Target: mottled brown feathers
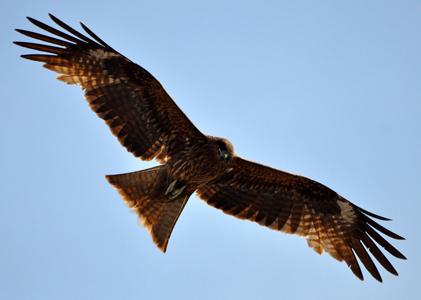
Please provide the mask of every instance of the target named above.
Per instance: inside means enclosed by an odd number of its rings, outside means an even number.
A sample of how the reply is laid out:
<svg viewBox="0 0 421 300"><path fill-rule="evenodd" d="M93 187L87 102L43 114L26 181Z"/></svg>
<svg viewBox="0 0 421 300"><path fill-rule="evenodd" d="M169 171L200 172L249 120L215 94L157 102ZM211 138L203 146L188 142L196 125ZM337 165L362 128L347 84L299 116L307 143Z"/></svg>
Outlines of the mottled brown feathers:
<svg viewBox="0 0 421 300"><path fill-rule="evenodd" d="M174 226L186 203L190 195L184 195L171 201L159 195L153 193L156 182L159 175L159 171L161 167L156 167L149 169L125 174L113 175L107 175L106 178L118 191L126 203L138 216L141 223L149 232L155 244L164 252L165 252Z"/></svg>
<svg viewBox="0 0 421 300"><path fill-rule="evenodd" d="M54 45L23 42L14 42L20 46L44 52L49 54L30 54L21 56L27 59L43 62L45 67L60 74L57 78L69 84L78 84L85 92L85 96L91 108L104 120L125 148L136 156L146 160L156 158L164 160L168 156L183 148L186 138L195 137L199 139L204 137L177 106L156 79L147 71L129 60L106 44L90 30L82 24L83 29L91 36L89 37L77 31L50 14L52 20L70 34L63 32L32 18L27 18L36 26L60 38L53 37L25 30L16 29L22 34L41 41L50 43Z"/></svg>
<svg viewBox="0 0 421 300"><path fill-rule="evenodd" d="M375 241L391 254L399 258L405 259L404 255L395 248L378 234L372 227L395 239L403 239L400 236L386 229L371 219L368 215L382 219L387 219L362 210L323 185L307 178L280 171L235 157L231 171L200 188L196 193L209 204L229 214L242 219L247 219L268 227L288 233L297 234L307 239L308 245L321 254L324 250L337 260L346 262L356 276L363 280L363 275L354 254L354 252L373 277L382 282L380 274L367 252L367 249L384 268L393 274L398 274L391 264L374 243Z"/></svg>
<svg viewBox="0 0 421 300"><path fill-rule="evenodd" d="M107 176L108 180L119 192L127 203L138 215L142 223L149 231L154 241L161 250L165 251L173 228L189 197L194 191L209 204L231 215L256 222L267 227L304 237L310 247L320 254L325 251L339 261L345 261L357 278L364 279L357 258L374 278L381 281L381 276L370 254L391 274L399 274L379 248L378 245L395 257L405 259L404 255L388 242L380 233L395 239L403 239L372 219L389 220L360 208L327 187L310 179L277 170L236 157L231 143L224 139L203 135L189 120L173 101L160 84L149 72L122 55L107 44L81 22L85 35L72 28L54 16L49 15L53 22L64 30L59 30L28 16L29 21L49 35L18 29L20 33L38 42L14 42L18 45L42 53L21 55L23 58L44 63L45 68L58 73L58 79L68 84L78 84L83 90L87 101L92 110L103 119L123 146L137 157L146 160L155 159L166 165L133 173Z"/></svg>

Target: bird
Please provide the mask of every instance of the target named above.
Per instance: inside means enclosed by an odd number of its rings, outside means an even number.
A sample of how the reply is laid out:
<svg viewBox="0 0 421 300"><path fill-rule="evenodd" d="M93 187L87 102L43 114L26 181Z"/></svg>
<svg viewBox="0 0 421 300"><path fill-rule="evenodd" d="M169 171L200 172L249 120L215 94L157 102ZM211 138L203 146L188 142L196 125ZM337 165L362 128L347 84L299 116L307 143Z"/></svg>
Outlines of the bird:
<svg viewBox="0 0 421 300"><path fill-rule="evenodd" d="M399 274L379 247L400 260L407 258L383 236L399 240L405 239L379 224L375 219L385 222L389 219L365 210L349 201L325 185L310 179L247 160L237 155L231 142L224 138L204 134L191 122L153 75L111 47L81 22L82 34L53 15L49 14L55 28L31 17L26 18L44 33L19 29L15 30L26 37L35 39L38 43L15 41L16 45L39 52L21 55L25 59L43 63L44 67L59 74L57 79L66 83L80 86L91 109L102 119L124 147L136 157L146 161L155 159L160 165L147 169L128 173L104 176L119 193L125 202L137 215L141 224L146 228L157 247L165 253L173 229L189 198L194 193L208 204L231 216L252 221L269 228L305 238L309 247L321 255L324 251L337 260L346 263L355 276L364 281L360 262L376 280L382 282L382 278L372 258L391 274Z"/></svg>

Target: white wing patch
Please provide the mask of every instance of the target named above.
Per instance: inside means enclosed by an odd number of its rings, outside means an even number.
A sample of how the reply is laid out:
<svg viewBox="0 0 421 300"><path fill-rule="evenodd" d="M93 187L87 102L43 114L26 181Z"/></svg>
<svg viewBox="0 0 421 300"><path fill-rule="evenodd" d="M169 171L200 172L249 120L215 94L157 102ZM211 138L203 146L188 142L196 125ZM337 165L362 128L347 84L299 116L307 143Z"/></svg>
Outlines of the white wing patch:
<svg viewBox="0 0 421 300"><path fill-rule="evenodd" d="M354 209L350 203L344 200L341 199L337 201L337 203L341 210L341 215L344 221L350 224L353 224L357 217Z"/></svg>
<svg viewBox="0 0 421 300"><path fill-rule="evenodd" d="M113 57L122 57L119 54L107 51L105 51L102 49L97 49L93 50L89 50L89 54L94 57L101 59L107 59Z"/></svg>

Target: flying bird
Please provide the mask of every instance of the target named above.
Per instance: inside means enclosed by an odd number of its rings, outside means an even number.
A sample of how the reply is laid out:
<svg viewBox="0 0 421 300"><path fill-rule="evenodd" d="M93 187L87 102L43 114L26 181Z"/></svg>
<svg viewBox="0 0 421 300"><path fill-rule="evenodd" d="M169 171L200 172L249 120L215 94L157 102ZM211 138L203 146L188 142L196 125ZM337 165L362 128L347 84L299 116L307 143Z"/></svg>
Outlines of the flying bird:
<svg viewBox="0 0 421 300"><path fill-rule="evenodd" d="M196 128L166 92L160 83L150 73L115 50L84 25L80 23L86 34L81 33L50 14L52 20L61 30L29 17L29 21L49 35L18 29L19 33L44 43L14 42L20 46L39 51L41 53L21 55L23 58L43 63L44 67L58 73L58 79L68 84L76 84L80 86L91 109L104 121L123 146L136 157L145 160L156 159L161 165L152 168L130 173L105 176L110 184L115 187L129 207L133 209L159 249L165 252L174 226L190 196L194 193L210 205L240 219L246 219L276 230L304 237L310 247L320 254L325 251L339 261L345 261L354 274L363 281L363 275L356 257L376 280L382 281L381 276L371 257L375 258L385 269L396 276L398 273L380 249L378 245L395 257L405 259L404 255L388 242L381 234L396 239L404 239L377 223L374 219L385 221L388 219L365 210L352 203L321 183L243 159L235 154L233 146L227 139L206 135Z"/></svg>

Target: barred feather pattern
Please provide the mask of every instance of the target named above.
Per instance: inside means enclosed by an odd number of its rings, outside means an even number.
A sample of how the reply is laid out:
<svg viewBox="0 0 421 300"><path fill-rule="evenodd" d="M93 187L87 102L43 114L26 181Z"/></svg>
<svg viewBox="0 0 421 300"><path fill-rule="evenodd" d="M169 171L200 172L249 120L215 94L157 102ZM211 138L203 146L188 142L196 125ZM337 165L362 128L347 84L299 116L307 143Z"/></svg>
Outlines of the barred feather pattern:
<svg viewBox="0 0 421 300"><path fill-rule="evenodd" d="M339 261L345 261L352 271L358 278L363 279L363 275L356 257L356 255L375 280L383 281L367 250L371 253L378 262L387 270L394 275L398 274L394 267L379 249L376 243L397 258L405 259L404 255L376 232L373 228L390 237L397 239L404 239L380 225L369 216L383 220L387 219L359 208L330 189L323 185L310 179L284 172L239 158L234 156L231 170L218 178L199 188L198 195L210 205L215 207L230 215L256 222L269 228L304 237L310 247L320 254L325 251Z"/></svg>
<svg viewBox="0 0 421 300"><path fill-rule="evenodd" d="M65 31L61 31L37 20L28 17L29 21L46 32L54 35L54 37L26 30L16 29L19 33L34 39L52 44L41 44L26 42L14 42L19 46L43 52L39 54L21 55L27 59L42 62L45 68L58 73L58 79L68 84L77 84L84 90L86 99L94 112L104 120L114 134L125 148L136 156L144 160L157 159L161 162L166 162L176 153L185 146L185 140L205 140L204 136L189 120L165 91L161 85L150 73L140 66L132 62L112 48L81 23L88 36L77 31L50 14L51 19Z"/></svg>
<svg viewBox="0 0 421 300"><path fill-rule="evenodd" d="M155 191L155 186L159 171L161 167L155 167L150 169L124 174L106 176L107 180L115 187L122 197L127 205L138 215L140 223L146 228L158 248L165 252L173 229L190 195L183 195L171 201L168 200L163 193L159 191Z"/></svg>

